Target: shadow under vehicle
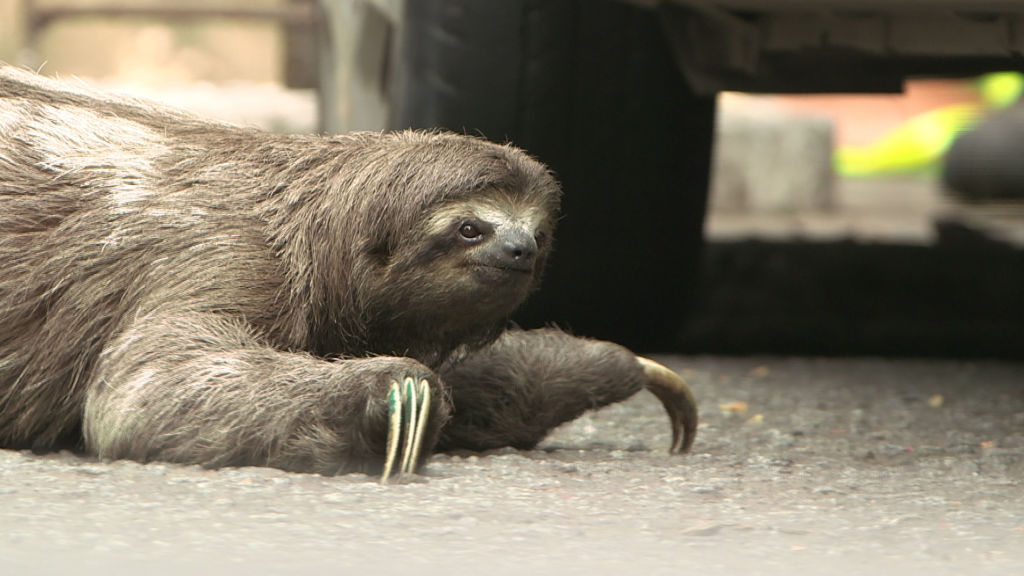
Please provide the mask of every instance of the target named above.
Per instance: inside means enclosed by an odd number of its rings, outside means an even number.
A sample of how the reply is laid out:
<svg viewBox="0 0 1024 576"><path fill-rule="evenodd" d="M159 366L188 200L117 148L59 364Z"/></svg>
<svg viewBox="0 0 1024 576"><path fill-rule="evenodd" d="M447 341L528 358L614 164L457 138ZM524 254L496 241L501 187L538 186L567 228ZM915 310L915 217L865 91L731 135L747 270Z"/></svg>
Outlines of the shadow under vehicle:
<svg viewBox="0 0 1024 576"><path fill-rule="evenodd" d="M1024 69L1024 2L1015 0L513 0L326 0L318 42L322 129L329 131L440 127L516 144L549 164L566 191L556 252L542 288L517 319L527 327L551 320L580 334L616 340L639 350L673 349L696 286L706 203L717 91L730 90L761 92L898 92L910 76L963 76L994 70Z"/></svg>

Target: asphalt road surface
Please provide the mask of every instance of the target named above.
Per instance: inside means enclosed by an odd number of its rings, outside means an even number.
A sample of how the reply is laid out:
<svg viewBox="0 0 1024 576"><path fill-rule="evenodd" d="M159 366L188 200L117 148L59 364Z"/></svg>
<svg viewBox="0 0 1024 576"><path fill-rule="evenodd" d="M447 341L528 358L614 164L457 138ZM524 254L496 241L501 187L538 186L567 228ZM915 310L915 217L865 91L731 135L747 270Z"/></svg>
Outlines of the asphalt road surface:
<svg viewBox="0 0 1024 576"><path fill-rule="evenodd" d="M684 457L667 457L669 424L656 400L647 393L561 428L536 451L433 456L423 477L402 485L380 486L367 476L322 477L255 468L209 470L175 465L102 462L65 453L45 455L0 450L0 574L632 574L929 574L1024 574L1024 364L944 361L671 357L661 359L688 378L700 401L703 421L693 453Z"/></svg>

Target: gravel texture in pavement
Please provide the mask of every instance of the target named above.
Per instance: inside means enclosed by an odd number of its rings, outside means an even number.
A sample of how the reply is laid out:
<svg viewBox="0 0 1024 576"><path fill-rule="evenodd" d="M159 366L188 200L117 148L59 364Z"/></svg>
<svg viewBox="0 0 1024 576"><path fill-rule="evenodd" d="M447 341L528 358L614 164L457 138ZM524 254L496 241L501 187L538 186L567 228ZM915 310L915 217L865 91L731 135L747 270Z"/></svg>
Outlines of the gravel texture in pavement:
<svg viewBox="0 0 1024 576"><path fill-rule="evenodd" d="M700 401L703 421L691 455L668 457L669 425L656 398L646 393L560 428L536 450L433 456L424 475L409 483L381 486L368 476L323 477L259 468L211 470L162 463L106 462L66 453L44 455L0 450L0 574L592 574L1024 574L1024 364L914 360L678 357L658 358L687 377Z"/></svg>

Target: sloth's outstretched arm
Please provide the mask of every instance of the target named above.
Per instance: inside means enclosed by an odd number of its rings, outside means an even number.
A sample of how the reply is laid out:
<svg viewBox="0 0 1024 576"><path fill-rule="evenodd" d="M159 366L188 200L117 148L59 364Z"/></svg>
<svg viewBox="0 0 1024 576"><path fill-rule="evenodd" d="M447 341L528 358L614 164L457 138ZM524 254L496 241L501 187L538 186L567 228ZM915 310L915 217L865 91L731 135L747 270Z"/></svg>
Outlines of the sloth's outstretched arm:
<svg viewBox="0 0 1024 576"><path fill-rule="evenodd" d="M87 447L101 457L169 461L207 466L264 465L290 470L333 474L352 471L379 472L391 463L395 473L413 472L421 462L420 456L431 452L450 409L436 375L420 363L407 358L381 357L331 362L302 353L280 351L263 344L244 323L209 313L154 312L139 317L105 348L97 363L87 396L83 425Z"/></svg>
<svg viewBox="0 0 1024 576"><path fill-rule="evenodd" d="M495 343L441 369L441 376L451 391L454 414L444 430L438 448L442 450L462 449L483 450L506 446L528 449L533 447L556 426L576 418L586 411L626 399L646 387L657 395L667 410L672 424L673 440L670 452L686 452L694 440L697 422L697 407L689 388L679 376L657 363L637 356L617 344L570 336L556 329L508 330Z"/></svg>

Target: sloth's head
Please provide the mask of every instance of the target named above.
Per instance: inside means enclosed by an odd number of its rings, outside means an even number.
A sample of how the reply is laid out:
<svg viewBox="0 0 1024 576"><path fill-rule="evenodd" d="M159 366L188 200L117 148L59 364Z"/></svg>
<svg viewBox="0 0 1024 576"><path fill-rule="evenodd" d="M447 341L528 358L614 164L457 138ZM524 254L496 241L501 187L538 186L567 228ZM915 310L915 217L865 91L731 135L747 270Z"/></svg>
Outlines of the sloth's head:
<svg viewBox="0 0 1024 576"><path fill-rule="evenodd" d="M550 250L560 202L560 187L545 167L518 149L464 136L407 132L385 136L374 174L362 183L364 192L356 198L364 232L354 277L363 324L359 328L369 352L414 356L423 359L435 353L442 355L460 345L484 342L495 336L515 310L538 285Z"/></svg>

